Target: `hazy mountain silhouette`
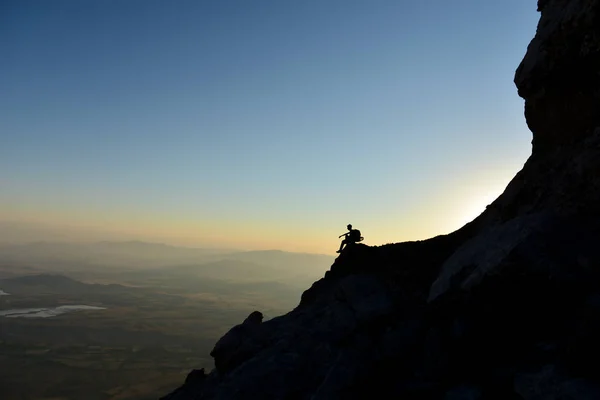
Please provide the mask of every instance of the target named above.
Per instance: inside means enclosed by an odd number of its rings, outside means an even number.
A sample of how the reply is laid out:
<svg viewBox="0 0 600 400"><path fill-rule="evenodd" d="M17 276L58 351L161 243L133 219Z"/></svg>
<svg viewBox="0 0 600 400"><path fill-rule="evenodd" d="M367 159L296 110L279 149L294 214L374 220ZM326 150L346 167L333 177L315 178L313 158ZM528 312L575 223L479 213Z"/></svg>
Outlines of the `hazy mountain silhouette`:
<svg viewBox="0 0 600 400"><path fill-rule="evenodd" d="M238 252L222 255L221 259L236 260L259 264L280 269L284 268L291 271L302 271L307 268L316 269L320 269L327 268L332 262L334 257L329 255L287 252L279 250L267 250L263 251L256 251Z"/></svg>
<svg viewBox="0 0 600 400"><path fill-rule="evenodd" d="M35 242L25 244L0 246L0 261L36 265L49 268L55 266L65 269L83 269L93 267L145 268L166 267L187 264L196 264L221 261L225 259L258 264L266 267L277 268L281 270L295 270L302 271L308 268L314 271L323 272L332 261L334 257L315 254L294 253L275 250L269 251L255 251L235 252L231 250L182 247L156 243L150 243L138 241L116 242L102 241L104 242L84 243Z"/></svg>
<svg viewBox="0 0 600 400"><path fill-rule="evenodd" d="M89 286L63 275L47 274L40 274L38 275L34 275L22 276L14 278L0 279L0 285L3 287L13 289L20 286L37 286L56 289L56 290L60 290L64 289L69 290L73 288L84 289L82 288Z"/></svg>
<svg viewBox="0 0 600 400"><path fill-rule="evenodd" d="M116 292L129 293L131 288L116 284L90 284L84 283L63 275L57 274L34 274L10 278L0 279L0 287L13 295L26 295L34 292L38 294L49 294L47 293L66 295L75 293L88 295L96 293L112 293Z"/></svg>

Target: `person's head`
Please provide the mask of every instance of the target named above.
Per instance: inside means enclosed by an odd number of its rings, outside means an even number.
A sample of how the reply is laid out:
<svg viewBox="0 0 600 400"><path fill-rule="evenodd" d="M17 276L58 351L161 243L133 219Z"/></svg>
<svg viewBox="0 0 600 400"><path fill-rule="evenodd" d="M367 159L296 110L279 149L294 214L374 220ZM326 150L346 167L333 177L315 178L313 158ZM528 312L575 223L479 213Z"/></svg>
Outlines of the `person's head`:
<svg viewBox="0 0 600 400"><path fill-rule="evenodd" d="M348 224L347 227L348 230L352 230L352 225L350 224Z"/></svg>

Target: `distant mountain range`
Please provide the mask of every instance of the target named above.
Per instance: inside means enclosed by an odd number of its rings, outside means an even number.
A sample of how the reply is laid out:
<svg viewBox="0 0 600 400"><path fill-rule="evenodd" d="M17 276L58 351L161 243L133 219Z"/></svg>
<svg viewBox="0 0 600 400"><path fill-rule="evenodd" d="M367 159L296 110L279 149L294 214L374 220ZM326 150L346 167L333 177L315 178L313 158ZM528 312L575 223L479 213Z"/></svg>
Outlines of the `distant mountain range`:
<svg viewBox="0 0 600 400"><path fill-rule="evenodd" d="M88 300L105 304L122 304L124 297L133 301L140 296L150 296L161 298L166 294L181 296L192 295L224 296L229 299L237 299L238 305L243 298L242 303L260 299L264 305L268 299L272 299L271 306L279 305L280 309L285 305L292 308L300 298L301 287L271 280L253 280L237 279L237 275L228 270L229 280L220 279L219 273L213 276L204 275L200 269L197 276L194 272L161 270L157 271L145 271L141 270L114 275L115 281L119 281L125 284L111 283L86 283L61 274L48 273L36 274L0 279L0 289L14 298L24 299L33 296L55 295L64 296L77 296L84 302Z"/></svg>
<svg viewBox="0 0 600 400"><path fill-rule="evenodd" d="M29 275L12 278L0 279L0 287L7 292L13 295L20 294L29 294L33 293L40 294L48 293L63 294L85 294L89 295L99 293L125 293L131 291L131 289L121 285L113 284L106 285L94 284L87 284L73 279L63 275L53 274L36 274L34 275Z"/></svg>
<svg viewBox="0 0 600 400"><path fill-rule="evenodd" d="M234 252L226 250L182 247L137 241L117 242L102 241L91 243L36 242L25 244L0 246L0 265L18 265L26 273L25 267L33 268L32 272L104 271L108 269L117 269L122 272L141 270L155 274L161 269L169 273L186 273L218 279L234 279L273 280L296 277L304 277L316 278L323 274L333 262L334 257L320 254L296 253L274 250Z"/></svg>

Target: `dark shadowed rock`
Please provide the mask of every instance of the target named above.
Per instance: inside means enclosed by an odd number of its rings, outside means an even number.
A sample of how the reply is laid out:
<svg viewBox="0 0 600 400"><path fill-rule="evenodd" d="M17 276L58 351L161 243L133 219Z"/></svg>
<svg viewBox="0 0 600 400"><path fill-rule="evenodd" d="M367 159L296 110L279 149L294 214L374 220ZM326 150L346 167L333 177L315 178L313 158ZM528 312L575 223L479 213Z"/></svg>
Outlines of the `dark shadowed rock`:
<svg viewBox="0 0 600 400"><path fill-rule="evenodd" d="M524 400L595 400L600 398L600 385L597 383L584 378L569 377L555 365L547 365L536 371L527 373L520 373L515 376L515 391L521 395Z"/></svg>
<svg viewBox="0 0 600 400"><path fill-rule="evenodd" d="M463 385L450 389L445 395L443 399L446 400L478 400L483 399L483 392L479 387L466 385Z"/></svg>
<svg viewBox="0 0 600 400"><path fill-rule="evenodd" d="M217 342L210 354L215 360L215 366L219 372L224 373L236 367L256 354L266 343L266 336L261 324L263 319L263 314L255 310L245 319L243 323L234 327Z"/></svg>
<svg viewBox="0 0 600 400"><path fill-rule="evenodd" d="M169 395L161 398L160 400L168 400L174 398L193 398L198 391L201 391L207 376L204 369L193 369L187 376L185 380L184 384L175 391Z"/></svg>
<svg viewBox="0 0 600 400"><path fill-rule="evenodd" d="M526 100L525 113L528 125L534 134L533 141L534 151L550 151L561 145L571 143L591 134L600 124L600 95L597 90L600 84L600 17L597 0L546 0L538 2L538 8L542 12L536 35L530 44L526 54L516 73L515 80L520 96Z"/></svg>
<svg viewBox="0 0 600 400"><path fill-rule="evenodd" d="M184 385L196 385L201 383L205 380L206 376L204 369L193 369L187 376Z"/></svg>
<svg viewBox="0 0 600 400"><path fill-rule="evenodd" d="M455 232L427 240L372 247L358 244L345 248L325 276L303 293L298 306L288 314L262 323L262 314L255 312L220 339L211 353L217 366L210 374L193 377L165 399L365 399L385 392L385 398L503 400L600 399L600 377L595 366L600 357L600 172L600 0L547 0L537 2L542 14L537 31L515 76L518 92L525 100L525 114L534 138L532 156L503 192L479 217Z"/></svg>

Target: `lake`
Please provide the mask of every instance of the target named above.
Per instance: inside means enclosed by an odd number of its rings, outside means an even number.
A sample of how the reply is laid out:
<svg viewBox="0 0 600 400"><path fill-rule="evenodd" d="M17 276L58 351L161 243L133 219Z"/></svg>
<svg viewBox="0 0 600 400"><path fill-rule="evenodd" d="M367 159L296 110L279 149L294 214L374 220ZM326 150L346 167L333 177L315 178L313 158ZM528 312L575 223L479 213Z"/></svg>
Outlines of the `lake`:
<svg viewBox="0 0 600 400"><path fill-rule="evenodd" d="M15 318L47 318L71 312L86 310L102 310L106 307L101 307L82 305L67 305L63 306L44 308L30 308L20 309L0 310L0 317Z"/></svg>

